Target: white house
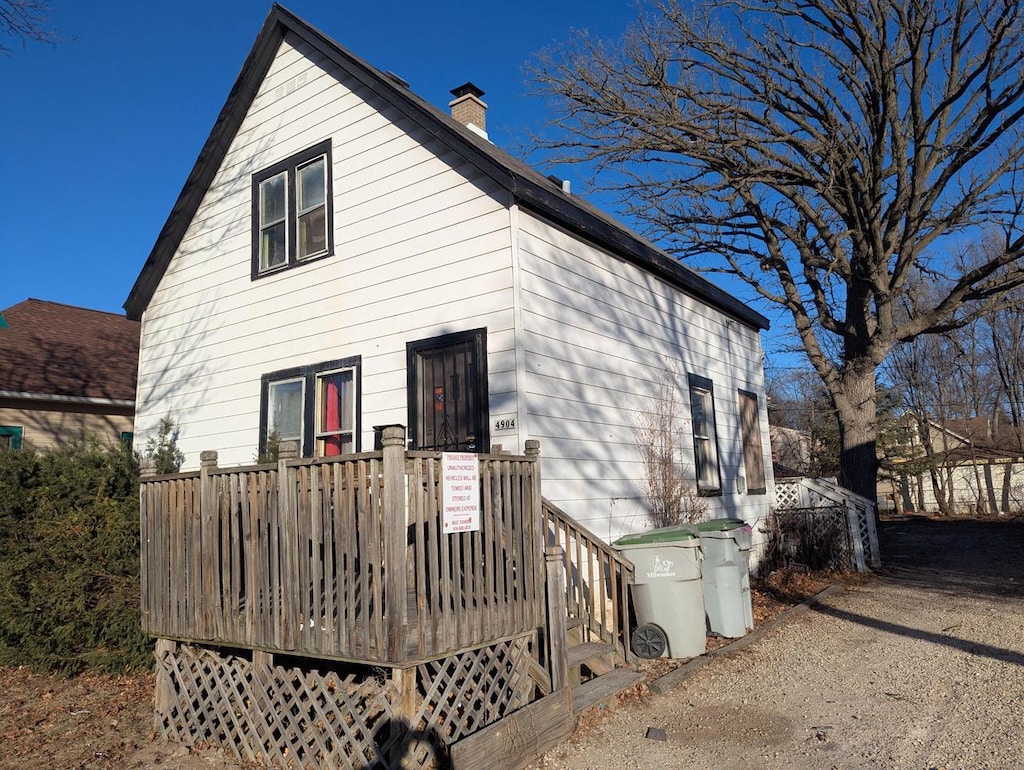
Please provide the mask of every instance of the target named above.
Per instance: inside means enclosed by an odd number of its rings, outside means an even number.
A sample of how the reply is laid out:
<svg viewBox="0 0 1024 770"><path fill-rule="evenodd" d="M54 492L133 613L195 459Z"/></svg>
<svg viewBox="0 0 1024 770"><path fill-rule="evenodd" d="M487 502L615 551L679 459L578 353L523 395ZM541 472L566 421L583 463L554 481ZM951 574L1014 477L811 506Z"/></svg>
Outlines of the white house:
<svg viewBox="0 0 1024 770"><path fill-rule="evenodd" d="M419 98L402 81L369 65L283 8L274 5L125 305L129 318L142 320L135 440L144 446L164 414L178 420L187 469L198 467L200 450L217 449L221 466L252 463L271 435L300 441L304 455L372 450L376 425L406 424L412 448L485 451L494 445L522 453L526 439L539 439L543 461L543 495L608 540L646 526L641 466L633 425L669 372L686 415L684 463L713 515L735 515L752 522L767 515L772 483L760 337L766 318L485 139L485 106L472 83L453 91L452 117Z"/></svg>

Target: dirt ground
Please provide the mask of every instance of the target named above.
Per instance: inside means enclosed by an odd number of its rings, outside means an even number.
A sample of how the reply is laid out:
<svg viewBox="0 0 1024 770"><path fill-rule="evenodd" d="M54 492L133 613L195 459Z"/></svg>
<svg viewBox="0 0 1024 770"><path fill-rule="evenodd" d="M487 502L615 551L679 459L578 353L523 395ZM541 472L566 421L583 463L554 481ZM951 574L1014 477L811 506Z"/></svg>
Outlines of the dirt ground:
<svg viewBox="0 0 1024 770"><path fill-rule="evenodd" d="M33 673L26 669L0 668L0 770L19 770L30 766L59 770L111 770L153 768L172 770L235 770L252 767L225 751L214 748L191 749L157 739L153 719L153 675L112 677L87 673L70 679ZM778 572L755 584L753 595L755 622L759 627L782 611L821 590L835 578L831 574ZM644 670L651 679L668 672L683 661L644 661ZM712 638L709 648L720 643Z"/></svg>
<svg viewBox="0 0 1024 770"><path fill-rule="evenodd" d="M1024 520L949 521L910 517L882 523L883 569L877 576L834 590L806 610L773 627L742 649L704 658L703 665L669 687L620 704L618 709L590 715L568 742L546 754L534 767L546 770L683 770L715 767L744 770L1020 770L1024 765Z"/></svg>

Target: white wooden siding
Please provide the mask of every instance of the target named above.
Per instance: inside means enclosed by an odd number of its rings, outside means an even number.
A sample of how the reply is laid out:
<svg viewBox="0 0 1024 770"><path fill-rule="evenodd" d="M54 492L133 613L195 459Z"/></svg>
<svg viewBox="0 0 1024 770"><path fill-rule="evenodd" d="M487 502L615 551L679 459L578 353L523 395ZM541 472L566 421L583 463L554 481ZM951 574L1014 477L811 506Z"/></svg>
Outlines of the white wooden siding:
<svg viewBox="0 0 1024 770"><path fill-rule="evenodd" d="M371 446L373 424L406 423L406 342L485 326L488 330L488 366L494 395L505 411L516 373L509 218L504 194L363 87L290 38L283 44L144 315L138 396L137 440L142 446L165 413L181 424L180 444L189 468L197 467L200 450L218 449L222 465L251 462L257 452L261 375L271 371L357 355L362 357L362 444ZM251 281L251 174L327 138L332 140L334 256Z"/></svg>
<svg viewBox="0 0 1024 770"><path fill-rule="evenodd" d="M544 494L597 533L610 539L648 526L643 498L642 468L633 433L634 415L646 409L657 370L673 369L680 384L678 396L689 429L689 395L685 380L690 373L712 379L723 495L707 498L712 515L734 515L753 523L767 514L768 495L743 495L736 484L743 464L737 392L740 388L758 394L763 446L769 447L759 333L694 298L683 294L646 272L580 240L524 209L518 213L518 264L526 387L524 435L541 440ZM693 469L693 444L687 444L687 461ZM771 479L770 459L765 451L765 473Z"/></svg>

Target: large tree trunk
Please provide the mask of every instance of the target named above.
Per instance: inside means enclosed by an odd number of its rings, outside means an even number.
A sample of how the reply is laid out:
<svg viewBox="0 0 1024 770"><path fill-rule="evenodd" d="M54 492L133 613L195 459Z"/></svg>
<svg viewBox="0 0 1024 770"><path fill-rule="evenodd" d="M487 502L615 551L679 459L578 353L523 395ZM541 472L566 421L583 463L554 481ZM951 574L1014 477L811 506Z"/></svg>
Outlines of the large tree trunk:
<svg viewBox="0 0 1024 770"><path fill-rule="evenodd" d="M848 489L875 502L877 495L877 481L878 461L876 453L877 426L876 411L875 369L871 366L851 366L844 374L840 391L832 394L839 417L840 433L840 483Z"/></svg>

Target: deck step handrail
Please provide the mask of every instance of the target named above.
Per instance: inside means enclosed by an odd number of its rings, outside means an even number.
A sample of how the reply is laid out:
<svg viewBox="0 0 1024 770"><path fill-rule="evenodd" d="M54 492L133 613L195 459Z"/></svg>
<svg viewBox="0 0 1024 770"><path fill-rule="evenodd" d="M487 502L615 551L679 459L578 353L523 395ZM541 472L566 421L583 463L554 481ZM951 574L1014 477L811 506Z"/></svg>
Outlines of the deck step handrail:
<svg viewBox="0 0 1024 770"><path fill-rule="evenodd" d="M547 499L542 499L546 545L562 547L565 572L565 604L570 617L579 619L588 636L614 646L623 660L632 662L634 658L629 643L629 587L634 581L635 566L617 550Z"/></svg>

